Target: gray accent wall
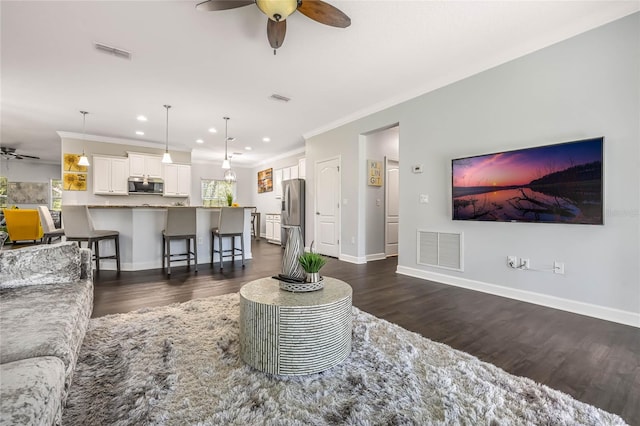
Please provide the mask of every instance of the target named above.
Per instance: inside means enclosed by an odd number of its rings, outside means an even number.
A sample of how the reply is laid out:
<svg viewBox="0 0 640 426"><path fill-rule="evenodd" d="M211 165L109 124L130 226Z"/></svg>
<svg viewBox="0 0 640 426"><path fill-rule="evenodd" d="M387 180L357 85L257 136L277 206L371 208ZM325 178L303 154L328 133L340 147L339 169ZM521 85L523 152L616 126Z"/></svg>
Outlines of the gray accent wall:
<svg viewBox="0 0 640 426"><path fill-rule="evenodd" d="M556 298L636 315L640 312L640 122L640 14L637 13L432 92L310 138L307 142L308 203L313 202L313 168L316 161L339 154L342 162L342 199L348 199L341 212L342 230L341 257L358 260L364 257L366 224L363 169L366 165L363 134L400 122L400 238L398 267L425 277L441 277L443 282L464 282L476 287L491 286L504 294L514 290L534 302L542 294L549 300ZM605 226L550 224L463 222L451 220L451 159L461 157L563 142L605 136L604 190ZM464 272L459 272L418 265L416 261L416 235L418 229L464 233ZM505 267L507 255L530 258L532 271L519 271ZM554 261L565 262L565 275L550 272ZM413 174L410 167L415 164L423 164L423 174ZM420 193L429 195L429 204L418 204ZM353 234L357 243L350 244Z"/></svg>

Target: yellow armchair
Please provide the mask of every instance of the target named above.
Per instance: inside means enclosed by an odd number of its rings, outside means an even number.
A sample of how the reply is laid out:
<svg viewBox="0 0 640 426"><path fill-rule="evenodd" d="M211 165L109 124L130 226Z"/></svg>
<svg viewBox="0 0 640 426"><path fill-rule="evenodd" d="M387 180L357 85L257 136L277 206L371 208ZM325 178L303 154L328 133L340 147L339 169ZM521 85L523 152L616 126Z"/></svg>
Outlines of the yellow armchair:
<svg viewBox="0 0 640 426"><path fill-rule="evenodd" d="M4 209L4 214L7 230L9 237L13 242L20 241L30 240L34 241L42 238L44 233L41 224L38 210L34 209Z"/></svg>

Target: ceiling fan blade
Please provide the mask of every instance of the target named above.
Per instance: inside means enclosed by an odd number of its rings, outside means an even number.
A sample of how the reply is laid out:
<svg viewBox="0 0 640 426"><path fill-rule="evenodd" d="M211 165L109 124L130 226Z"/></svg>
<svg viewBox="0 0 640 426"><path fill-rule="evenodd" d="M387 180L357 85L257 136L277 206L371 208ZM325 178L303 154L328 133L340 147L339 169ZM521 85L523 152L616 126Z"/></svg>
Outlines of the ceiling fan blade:
<svg viewBox="0 0 640 426"><path fill-rule="evenodd" d="M284 20L277 22L267 18L267 33L268 39L270 44L273 49L277 49L282 46L285 37L286 29L286 20Z"/></svg>
<svg viewBox="0 0 640 426"><path fill-rule="evenodd" d="M321 23L331 26L342 28L350 27L351 21L349 17L337 8L321 0L302 0L301 4L298 6L297 10L309 18Z"/></svg>
<svg viewBox="0 0 640 426"><path fill-rule="evenodd" d="M203 2L196 5L196 9L202 11L214 11L232 9L246 6L254 3L254 0L208 0Z"/></svg>
<svg viewBox="0 0 640 426"><path fill-rule="evenodd" d="M28 155L23 154L19 154L18 153L17 158L19 157L19 159L29 158L32 159L40 159L40 157Z"/></svg>

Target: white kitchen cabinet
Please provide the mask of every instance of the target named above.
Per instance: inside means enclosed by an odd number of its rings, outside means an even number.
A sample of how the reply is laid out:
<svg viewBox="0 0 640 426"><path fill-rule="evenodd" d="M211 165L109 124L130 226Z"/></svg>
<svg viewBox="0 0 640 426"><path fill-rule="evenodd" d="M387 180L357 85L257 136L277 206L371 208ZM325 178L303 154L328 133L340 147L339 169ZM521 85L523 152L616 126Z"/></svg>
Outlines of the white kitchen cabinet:
<svg viewBox="0 0 640 426"><path fill-rule="evenodd" d="M268 242L279 243L281 242L281 219L279 214L266 214L265 216L266 232L265 236Z"/></svg>
<svg viewBox="0 0 640 426"><path fill-rule="evenodd" d="M190 196L191 180L191 165L177 164L164 164L164 191L163 195L171 197L186 197Z"/></svg>
<svg viewBox="0 0 640 426"><path fill-rule="evenodd" d="M277 199L280 199L282 196L282 169L278 169L276 170L275 170L273 179L274 183L274 192Z"/></svg>
<svg viewBox="0 0 640 426"><path fill-rule="evenodd" d="M300 158L298 161L298 177L302 179L306 179L306 159L304 158Z"/></svg>
<svg viewBox="0 0 640 426"><path fill-rule="evenodd" d="M282 169L282 181L283 181L291 179L291 168L289 167L287 167Z"/></svg>
<svg viewBox="0 0 640 426"><path fill-rule="evenodd" d="M128 195L128 186L127 182L129 174L129 166L127 158L117 157L93 156L93 178L94 194L105 195Z"/></svg>
<svg viewBox="0 0 640 426"><path fill-rule="evenodd" d="M290 169L290 179L295 179L299 178L299 172L298 165L294 165L296 166L292 166L288 169Z"/></svg>
<svg viewBox="0 0 640 426"><path fill-rule="evenodd" d="M162 165L160 156L135 153L128 153L129 163L129 176L143 177L145 176L153 178L162 178Z"/></svg>

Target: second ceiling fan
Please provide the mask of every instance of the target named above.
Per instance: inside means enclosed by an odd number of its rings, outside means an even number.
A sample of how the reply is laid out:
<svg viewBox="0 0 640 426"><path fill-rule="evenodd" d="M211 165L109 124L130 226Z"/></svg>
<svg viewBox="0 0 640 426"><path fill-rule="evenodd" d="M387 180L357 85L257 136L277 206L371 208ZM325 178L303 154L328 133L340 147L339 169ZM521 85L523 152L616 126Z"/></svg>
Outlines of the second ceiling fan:
<svg viewBox="0 0 640 426"><path fill-rule="evenodd" d="M275 49L281 47L285 37L286 29L286 18L297 10L309 18L321 23L331 26L342 28L350 26L351 22L350 18L337 8L321 0L208 0L201 3L197 4L196 9L204 11L214 11L232 9L247 6L255 3L262 12L268 17L267 26L267 35L269 42L275 53Z"/></svg>

